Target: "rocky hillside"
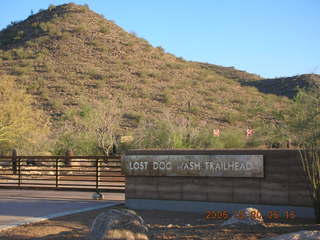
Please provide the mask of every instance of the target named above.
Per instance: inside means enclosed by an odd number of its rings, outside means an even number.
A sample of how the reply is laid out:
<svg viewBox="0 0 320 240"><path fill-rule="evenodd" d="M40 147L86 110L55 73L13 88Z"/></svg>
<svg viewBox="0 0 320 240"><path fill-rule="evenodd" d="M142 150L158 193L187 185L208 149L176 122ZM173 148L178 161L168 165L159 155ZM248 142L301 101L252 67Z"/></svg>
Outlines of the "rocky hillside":
<svg viewBox="0 0 320 240"><path fill-rule="evenodd" d="M208 128L224 127L239 129L254 125L258 121L268 117L273 110L286 108L290 102L287 98L265 93L271 93L282 95L275 91L273 86L275 82L283 87L283 83L277 80L263 79L259 76L235 69L204 63L186 61L166 52L163 48L151 46L146 40L125 31L113 22L92 11L88 7L74 4L66 4L59 6L51 6L47 9L30 16L26 20L13 23L0 32L0 74L13 76L20 87L26 89L36 100L36 107L43 110L49 117L57 134L66 123L76 126L82 118L95 110L96 106L107 103L121 112L121 127L123 134L135 128L145 119L152 120L160 119L168 113L176 119L190 119L197 125Z"/></svg>

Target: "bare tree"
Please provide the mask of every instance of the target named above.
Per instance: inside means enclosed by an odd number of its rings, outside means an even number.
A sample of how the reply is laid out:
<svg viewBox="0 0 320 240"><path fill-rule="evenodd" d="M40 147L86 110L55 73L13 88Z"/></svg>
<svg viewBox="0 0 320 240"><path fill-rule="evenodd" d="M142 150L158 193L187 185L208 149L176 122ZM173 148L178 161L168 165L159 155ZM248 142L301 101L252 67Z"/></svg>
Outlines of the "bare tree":
<svg viewBox="0 0 320 240"><path fill-rule="evenodd" d="M120 112L117 106L114 102L110 102L110 103L97 106L97 109L93 115L93 120L95 135L96 133L97 144L100 150L102 150L104 154L108 156L116 145L117 145L117 141L116 137L119 133Z"/></svg>

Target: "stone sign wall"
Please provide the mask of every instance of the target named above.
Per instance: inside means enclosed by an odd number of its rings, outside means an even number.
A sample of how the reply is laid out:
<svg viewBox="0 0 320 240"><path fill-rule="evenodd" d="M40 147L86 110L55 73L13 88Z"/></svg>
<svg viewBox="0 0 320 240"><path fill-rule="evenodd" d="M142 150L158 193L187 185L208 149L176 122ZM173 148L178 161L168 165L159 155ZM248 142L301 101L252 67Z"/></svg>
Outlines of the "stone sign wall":
<svg viewBox="0 0 320 240"><path fill-rule="evenodd" d="M126 175L126 186L125 195L126 199L148 199L161 200L192 201L259 204L303 206L313 206L308 190L309 188L299 158L299 152L295 150L255 150L243 149L241 150L134 150L128 151L123 159L125 165L123 170ZM186 165L180 165L180 171L178 167L180 162L186 162ZM245 162L251 163L246 165Z"/></svg>
<svg viewBox="0 0 320 240"><path fill-rule="evenodd" d="M122 158L122 165L123 171L126 176L194 176L209 177L207 176L216 177L250 177L261 178L264 176L263 167L263 155L179 155L160 155L156 156L144 155L128 155Z"/></svg>

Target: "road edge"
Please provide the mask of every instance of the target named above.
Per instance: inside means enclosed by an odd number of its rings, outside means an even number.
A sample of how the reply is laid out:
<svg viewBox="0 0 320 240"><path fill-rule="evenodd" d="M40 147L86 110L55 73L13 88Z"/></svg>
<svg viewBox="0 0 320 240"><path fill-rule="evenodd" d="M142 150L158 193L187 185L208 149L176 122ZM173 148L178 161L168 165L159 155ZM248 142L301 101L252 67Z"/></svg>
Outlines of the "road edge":
<svg viewBox="0 0 320 240"><path fill-rule="evenodd" d="M2 232L10 229L16 227L28 224L36 223L47 220L55 218L64 216L69 215L80 213L82 212L91 211L103 208L112 207L122 205L125 203L120 203L114 202L116 203L109 203L102 205L80 209L62 212L48 215L41 217L34 217L28 218L24 220L21 220L11 224L0 226L0 232Z"/></svg>

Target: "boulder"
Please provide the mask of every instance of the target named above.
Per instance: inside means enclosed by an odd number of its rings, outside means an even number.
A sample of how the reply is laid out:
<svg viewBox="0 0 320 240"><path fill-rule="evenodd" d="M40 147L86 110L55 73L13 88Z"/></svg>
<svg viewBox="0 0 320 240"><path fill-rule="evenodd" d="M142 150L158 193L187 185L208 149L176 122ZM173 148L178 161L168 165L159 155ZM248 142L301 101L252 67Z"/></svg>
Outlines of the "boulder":
<svg viewBox="0 0 320 240"><path fill-rule="evenodd" d="M260 240L319 240L320 238L320 231L311 231L303 230L305 231L301 231L292 233L284 234L274 237L268 238L264 238Z"/></svg>
<svg viewBox="0 0 320 240"><path fill-rule="evenodd" d="M126 209L110 209L102 213L95 218L92 224L90 236L90 240L113 240L117 239L128 240L147 240L149 239L147 235L148 229L144 223L144 220L138 215L134 211Z"/></svg>
<svg viewBox="0 0 320 240"><path fill-rule="evenodd" d="M258 210L254 208L244 208L246 209L241 209L236 211L234 215L230 218L222 223L221 225L224 226L235 226L239 225L256 226L260 226L264 227L264 221L262 215L259 210Z"/></svg>

